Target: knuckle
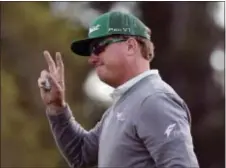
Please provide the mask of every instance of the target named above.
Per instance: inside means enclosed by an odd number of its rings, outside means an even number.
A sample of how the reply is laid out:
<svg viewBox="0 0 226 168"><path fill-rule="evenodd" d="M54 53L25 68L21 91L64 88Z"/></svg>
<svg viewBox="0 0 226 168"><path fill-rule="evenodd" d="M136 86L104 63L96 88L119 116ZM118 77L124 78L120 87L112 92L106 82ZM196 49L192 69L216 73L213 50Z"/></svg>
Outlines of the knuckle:
<svg viewBox="0 0 226 168"><path fill-rule="evenodd" d="M40 77L37 82L39 83L37 84L41 84L42 80Z"/></svg>
<svg viewBox="0 0 226 168"><path fill-rule="evenodd" d="M44 77L45 76L47 72L45 71L47 70L42 70L41 73L41 75L39 76Z"/></svg>

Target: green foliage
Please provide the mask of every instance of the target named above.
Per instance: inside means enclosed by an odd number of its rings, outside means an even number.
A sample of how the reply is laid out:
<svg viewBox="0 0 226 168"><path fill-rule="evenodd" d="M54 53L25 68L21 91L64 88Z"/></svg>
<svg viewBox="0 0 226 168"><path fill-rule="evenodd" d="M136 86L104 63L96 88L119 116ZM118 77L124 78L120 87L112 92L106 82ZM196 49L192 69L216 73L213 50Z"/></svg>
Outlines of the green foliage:
<svg viewBox="0 0 226 168"><path fill-rule="evenodd" d="M39 91L37 84L37 80L41 71L47 67L42 52L46 49L50 51L53 56L56 51L61 51L65 63L67 94L67 101L72 104L71 107L77 117L78 121L85 127L91 127L91 122L85 118L81 110L83 109L83 94L81 87L88 71L86 59L82 59L73 55L70 50L70 44L76 38L81 38L85 32L81 26L77 25L75 30L67 21L54 17L50 12L48 3L44 2L3 2L1 6L1 11L2 15L1 22L1 57L2 61L1 72L2 108L2 113L1 122L2 126L1 145L1 167L65 167L67 165L57 149L48 124L45 114L45 110L40 98Z"/></svg>
<svg viewBox="0 0 226 168"><path fill-rule="evenodd" d="M42 128L38 120L34 120L32 117L25 114L23 109L18 102L20 96L18 90L19 88L16 86L14 77L8 73L3 70L1 73L1 81L2 101L1 134L1 161L2 159L1 166L4 167L16 167L19 165L23 167L28 166L34 165L41 166L48 166L52 167L57 165L57 161L53 161L59 159L59 157L54 150L48 149L43 148L40 144L40 138L38 133ZM42 161L39 160L40 156L42 156Z"/></svg>

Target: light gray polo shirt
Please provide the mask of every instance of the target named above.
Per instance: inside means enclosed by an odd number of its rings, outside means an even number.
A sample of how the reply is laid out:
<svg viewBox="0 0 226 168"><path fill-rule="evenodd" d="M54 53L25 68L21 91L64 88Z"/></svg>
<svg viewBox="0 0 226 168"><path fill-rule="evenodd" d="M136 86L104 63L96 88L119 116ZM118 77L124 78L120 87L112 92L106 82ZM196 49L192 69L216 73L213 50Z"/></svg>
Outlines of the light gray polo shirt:
<svg viewBox="0 0 226 168"><path fill-rule="evenodd" d="M129 89L138 82L142 79L146 77L147 76L156 74L154 75L158 75L158 70L154 69L155 70L148 70L144 72L129 80L115 89L111 95L111 96L114 101L114 103L118 100L119 100L120 97Z"/></svg>
<svg viewBox="0 0 226 168"><path fill-rule="evenodd" d="M118 91L122 88L122 92L115 103L105 112L102 118L92 130L87 131L78 124L72 114L68 106L60 110L60 114L56 116L52 116L47 114L51 127L53 135L60 150L71 167L95 166L103 167L150 168L186 168L191 167L198 168L199 166L194 152L192 138L190 131L191 120L189 111L185 103L175 92L171 87L162 80L158 73L153 73L153 71L147 71L124 85L126 87L119 87Z"/></svg>

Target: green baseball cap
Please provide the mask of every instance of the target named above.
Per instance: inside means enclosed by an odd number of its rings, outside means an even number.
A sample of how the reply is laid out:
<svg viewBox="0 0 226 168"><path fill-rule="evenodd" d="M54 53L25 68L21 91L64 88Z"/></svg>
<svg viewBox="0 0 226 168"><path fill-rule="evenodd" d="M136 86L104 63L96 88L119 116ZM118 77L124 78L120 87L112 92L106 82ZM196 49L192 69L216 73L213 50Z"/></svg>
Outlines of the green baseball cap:
<svg viewBox="0 0 226 168"><path fill-rule="evenodd" d="M89 29L88 38L82 40L74 41L71 45L71 50L76 54L83 56L89 56L91 55L90 50L90 46L91 44L94 40L113 35L122 35L139 36L150 40L150 29L139 20L138 18L131 14L115 11L111 12L109 12L101 15L96 19L93 21Z"/></svg>

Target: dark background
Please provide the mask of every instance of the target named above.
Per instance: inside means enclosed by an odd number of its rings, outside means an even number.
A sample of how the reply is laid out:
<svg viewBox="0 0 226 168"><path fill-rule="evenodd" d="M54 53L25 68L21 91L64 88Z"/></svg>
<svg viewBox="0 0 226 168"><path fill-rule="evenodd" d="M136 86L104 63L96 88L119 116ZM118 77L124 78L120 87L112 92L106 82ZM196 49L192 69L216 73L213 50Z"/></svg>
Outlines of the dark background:
<svg viewBox="0 0 226 168"><path fill-rule="evenodd" d="M65 65L67 95L67 99L76 118L86 129L91 129L100 118L107 106L89 98L82 88L91 69L87 64L87 58L76 57L70 50L70 44L74 39L86 37L87 32L85 20L85 15L87 20L91 20L92 12L97 11L101 13L106 12L114 7L118 9L123 10L131 8L130 12L139 17L152 30L152 39L155 45L155 58L151 66L159 70L163 79L170 84L187 103L192 115L192 133L195 149L201 168L223 168L225 161L225 105L224 70L224 66L225 26L218 26L214 17L214 12L218 11L225 2L116 2L1 2L1 167L68 167L60 155L53 140L45 114L45 109L41 101L37 84L37 80L41 70L47 67L42 54L43 50L48 49L53 55L57 50L62 53ZM222 51L217 54L213 55L214 51ZM224 17L224 10L220 17Z"/></svg>

